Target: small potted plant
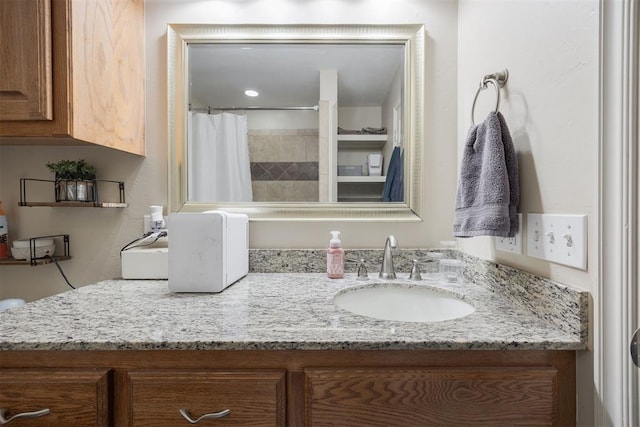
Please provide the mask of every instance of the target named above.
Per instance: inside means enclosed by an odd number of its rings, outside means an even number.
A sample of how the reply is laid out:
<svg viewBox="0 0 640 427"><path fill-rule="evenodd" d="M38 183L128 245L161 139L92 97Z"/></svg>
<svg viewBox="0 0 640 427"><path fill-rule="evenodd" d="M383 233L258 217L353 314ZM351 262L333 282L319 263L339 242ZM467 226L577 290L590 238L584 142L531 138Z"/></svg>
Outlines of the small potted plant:
<svg viewBox="0 0 640 427"><path fill-rule="evenodd" d="M63 160L53 163L47 163L47 167L55 174L55 192L56 202L67 201L72 201L91 202L95 200L95 188L96 172L95 167L88 164L82 159L76 161L70 160Z"/></svg>

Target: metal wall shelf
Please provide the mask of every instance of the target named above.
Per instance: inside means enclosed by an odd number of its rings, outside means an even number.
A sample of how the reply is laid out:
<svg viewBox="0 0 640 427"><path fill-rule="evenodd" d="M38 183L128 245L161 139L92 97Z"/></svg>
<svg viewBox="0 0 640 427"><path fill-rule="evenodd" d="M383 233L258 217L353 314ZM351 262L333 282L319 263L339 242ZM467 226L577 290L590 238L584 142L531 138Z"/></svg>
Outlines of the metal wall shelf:
<svg viewBox="0 0 640 427"><path fill-rule="evenodd" d="M30 238L30 260L20 260L12 257L6 258L0 258L0 265L30 265L32 266L49 264L55 261L50 257L40 258L36 258L36 241L40 239L52 239L62 241L62 254L53 254L53 257L58 261L71 259L70 252L70 239L68 234L59 234L57 235L41 236ZM59 250L59 245L57 247Z"/></svg>
<svg viewBox="0 0 640 427"><path fill-rule="evenodd" d="M53 259L49 258L32 259L31 261L25 260L17 260L11 257L5 258L0 259L0 265L32 265L30 266L43 265L53 263ZM56 254L55 258L59 261L68 260L72 258L69 256L57 256Z"/></svg>
<svg viewBox="0 0 640 427"><path fill-rule="evenodd" d="M53 207L85 207L108 208L123 208L128 206L125 200L124 182L107 180L93 180L95 191L94 200L90 201L55 201L55 190L56 180L50 180L27 178L20 178L20 197L19 206L38 207L42 206ZM50 192L53 196L51 201L28 201L27 196L27 183L33 192L35 187L42 187L51 185ZM100 196L105 193L117 200L109 201L101 201ZM42 188L34 190L41 194ZM106 187L101 190L99 192L99 187Z"/></svg>

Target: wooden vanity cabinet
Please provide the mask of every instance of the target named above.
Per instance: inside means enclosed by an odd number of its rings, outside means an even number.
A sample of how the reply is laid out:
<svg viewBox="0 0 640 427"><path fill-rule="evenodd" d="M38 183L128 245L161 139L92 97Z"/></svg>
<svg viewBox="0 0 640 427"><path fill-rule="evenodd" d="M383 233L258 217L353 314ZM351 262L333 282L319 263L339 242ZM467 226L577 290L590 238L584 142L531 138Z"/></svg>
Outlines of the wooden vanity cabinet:
<svg viewBox="0 0 640 427"><path fill-rule="evenodd" d="M401 425L405 427L431 425L537 425L557 425L558 413L554 398L556 391L557 370L553 368L472 368L366 369L315 369L305 370L305 425L330 425L338 421L341 426L348 427Z"/></svg>
<svg viewBox="0 0 640 427"><path fill-rule="evenodd" d="M216 370L134 370L128 373L130 425L155 427L185 425L189 421L184 417L189 417L194 421L201 417L208 415L210 419L202 419L203 424L217 424L239 426L284 426L286 418L285 385L285 371L243 370L220 371Z"/></svg>
<svg viewBox="0 0 640 427"><path fill-rule="evenodd" d="M456 426L487 425L571 426L576 424L575 351L486 351L322 350L222 350L68 351L0 351L0 365L6 368L5 372L35 369L44 375L49 369L71 381L78 377L76 373L99 366L111 374L113 392L108 413L114 426L183 426L192 425L178 412L184 408L192 418L229 409L230 415L213 420L204 420L198 425L339 426L420 426L431 425ZM16 394L0 392L0 408L9 398L14 403ZM50 383L43 383L42 394L49 395L57 391ZM39 409L44 400L33 408L20 406L20 410ZM58 388L63 389L67 384L61 380ZM0 381L0 390L6 385Z"/></svg>
<svg viewBox="0 0 640 427"><path fill-rule="evenodd" d="M144 0L115 1L111 0L1 0L0 8L0 51L3 59L0 65L0 144L15 145L37 144L60 145L91 143L141 155L144 153Z"/></svg>
<svg viewBox="0 0 640 427"><path fill-rule="evenodd" d="M67 427L102 426L107 427L111 425L110 413L111 415L109 384L109 369L63 369L37 368L35 369L0 369L0 409L6 419L18 414L31 413L48 409L48 414L26 418L17 418L11 421L11 425L22 426L63 426Z"/></svg>

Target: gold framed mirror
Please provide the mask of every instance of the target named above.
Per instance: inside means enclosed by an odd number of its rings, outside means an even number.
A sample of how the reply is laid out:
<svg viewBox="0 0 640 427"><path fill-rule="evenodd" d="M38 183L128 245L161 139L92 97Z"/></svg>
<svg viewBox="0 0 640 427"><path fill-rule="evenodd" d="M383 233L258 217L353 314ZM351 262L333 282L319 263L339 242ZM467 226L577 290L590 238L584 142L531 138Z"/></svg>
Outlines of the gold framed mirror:
<svg viewBox="0 0 640 427"><path fill-rule="evenodd" d="M168 140L169 212L196 212L215 209L246 213L252 221L420 221L422 186L422 145L424 141L424 86L425 31L422 25L229 25L203 24L170 24L167 31L168 47ZM337 181L350 181L338 177L336 156L338 140L337 120L331 121L325 146L329 150L323 167L323 151L320 155L320 170L324 167L332 172L328 189L318 202L285 202L279 201L225 202L195 198L190 190L190 168L194 168L189 151L189 111L191 107L190 90L191 86L190 49L207 45L270 46L279 45L319 46L338 45L367 48L378 46L402 46L402 74L401 103L394 108L404 113L397 117L397 128L402 130L402 162L404 180L402 194L396 202L374 201L355 202L338 200ZM318 101L327 115L335 114L336 107Z"/></svg>

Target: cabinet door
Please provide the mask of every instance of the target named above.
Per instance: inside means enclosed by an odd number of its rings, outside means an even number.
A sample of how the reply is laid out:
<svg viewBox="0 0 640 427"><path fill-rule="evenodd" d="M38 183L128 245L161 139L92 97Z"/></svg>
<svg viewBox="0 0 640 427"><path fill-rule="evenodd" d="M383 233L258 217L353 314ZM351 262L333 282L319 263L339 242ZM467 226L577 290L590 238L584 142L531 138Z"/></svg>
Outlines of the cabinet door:
<svg viewBox="0 0 640 427"><path fill-rule="evenodd" d="M528 425L558 425L556 377L556 368L465 368L375 369L305 369L305 415L306 425L375 426L423 426L427 425L458 426L472 425L503 426Z"/></svg>
<svg viewBox="0 0 640 427"><path fill-rule="evenodd" d="M144 1L85 0L0 0L0 117L0 144L28 144L33 142L22 137L39 138L37 144L62 145L92 143L144 156ZM33 94L40 93L47 88L48 120L38 119L38 115L28 116L16 107L18 101L31 98ZM39 73L44 69L49 70L43 77ZM48 13L49 19L41 18ZM50 34L48 40L43 34Z"/></svg>
<svg viewBox="0 0 640 427"><path fill-rule="evenodd" d="M0 5L0 73L0 120L48 120L52 119L51 13L49 0L1 0Z"/></svg>
<svg viewBox="0 0 640 427"><path fill-rule="evenodd" d="M285 397L285 371L243 371L151 370L129 372L129 403L130 425L141 426L177 426L190 424L185 416L195 420L207 414L217 414L217 419L212 416L201 424L208 425L245 426L284 426L286 410Z"/></svg>
<svg viewBox="0 0 640 427"><path fill-rule="evenodd" d="M48 414L32 418L18 418L12 421L10 425L29 426L110 426L108 369L0 369L0 409L5 419L16 415L48 409Z"/></svg>

